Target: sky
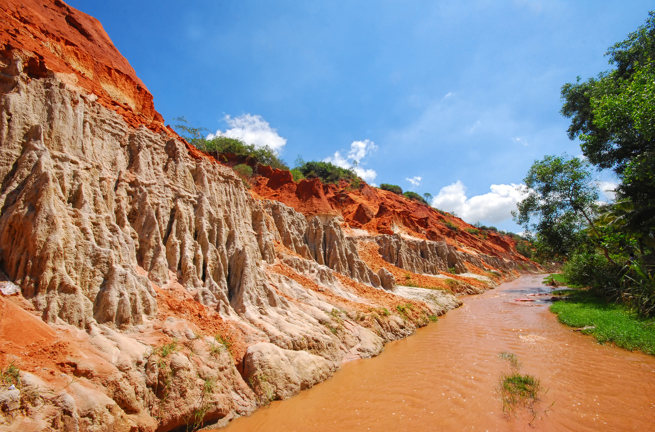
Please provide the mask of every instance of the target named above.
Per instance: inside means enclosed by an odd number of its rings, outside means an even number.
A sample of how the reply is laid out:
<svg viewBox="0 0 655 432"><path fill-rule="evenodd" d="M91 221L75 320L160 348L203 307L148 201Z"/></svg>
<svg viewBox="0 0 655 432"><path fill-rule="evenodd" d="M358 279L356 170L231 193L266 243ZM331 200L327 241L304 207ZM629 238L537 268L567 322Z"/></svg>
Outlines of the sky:
<svg viewBox="0 0 655 432"><path fill-rule="evenodd" d="M210 134L242 138L245 142L273 147L291 167L299 155L305 160L325 160L346 167L353 166L368 184L390 183L421 194L431 193L434 206L455 213L470 223L479 222L513 232L522 230L512 221L511 212L522 197L516 190L533 162L550 154L581 155L579 144L567 138L568 120L559 114L561 86L580 77L584 80L610 68L603 53L645 22L649 9L655 9L653 1L560 1L552 0L386 1L289 1L207 0L181 1L69 0L68 4L99 19L112 40L154 96L155 106L169 125L182 115L194 126L207 128ZM605 190L617 179L610 173L598 173Z"/></svg>

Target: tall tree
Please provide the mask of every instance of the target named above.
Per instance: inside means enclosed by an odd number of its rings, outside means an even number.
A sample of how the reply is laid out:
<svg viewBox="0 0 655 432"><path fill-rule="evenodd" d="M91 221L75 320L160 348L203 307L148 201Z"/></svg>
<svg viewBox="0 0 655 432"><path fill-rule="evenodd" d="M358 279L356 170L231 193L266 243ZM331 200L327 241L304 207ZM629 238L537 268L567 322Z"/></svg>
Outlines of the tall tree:
<svg viewBox="0 0 655 432"><path fill-rule="evenodd" d="M619 220L626 221L624 227L634 233L639 233L639 238L648 244L653 242L655 229L655 12L650 12L645 24L629 35L627 39L610 47L606 54L614 68L584 82L579 79L576 83L564 85L562 89L563 106L561 113L572 120L568 130L569 138L580 138L582 151L589 161L600 169L613 168L622 181L617 190L617 206L620 202L621 211L632 209Z"/></svg>
<svg viewBox="0 0 655 432"><path fill-rule="evenodd" d="M542 160L534 162L526 176L521 190L526 196L517 206L517 211L513 213L515 221L528 230L535 232L537 241L549 253L556 256L568 256L584 242L585 236L583 231L588 228L600 240L601 236L594 223L597 201L599 197L598 188L592 180L590 163L565 154L561 156L547 156ZM608 261L614 263L609 255L609 251L598 241L598 246L602 248Z"/></svg>
<svg viewBox="0 0 655 432"><path fill-rule="evenodd" d="M653 83L655 54L655 12L650 12L646 23L636 31L629 34L627 39L610 47L606 54L614 68L584 82L579 77L576 83L565 84L562 88L563 105L561 113L572 120L568 130L569 138L580 138L583 153L591 163L600 168L612 168L621 176L632 159L644 153L655 151L654 96L655 87Z"/></svg>

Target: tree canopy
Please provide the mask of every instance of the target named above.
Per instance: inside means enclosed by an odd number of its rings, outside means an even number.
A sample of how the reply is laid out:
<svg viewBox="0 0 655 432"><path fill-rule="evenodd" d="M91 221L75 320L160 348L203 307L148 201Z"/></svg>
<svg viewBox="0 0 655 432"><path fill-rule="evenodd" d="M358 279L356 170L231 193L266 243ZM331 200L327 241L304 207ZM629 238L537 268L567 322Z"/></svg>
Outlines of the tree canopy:
<svg viewBox="0 0 655 432"><path fill-rule="evenodd" d="M571 139L578 138L586 161L568 156L548 156L532 165L525 179L526 198L518 204L515 220L529 230L533 231L538 252L567 261L563 271L569 280L591 287L607 299L623 301L635 307L640 315L654 314L655 308L655 147L655 12L650 12L646 22L624 40L610 47L607 53L611 69L585 81L565 84L561 92L563 104L561 113L572 121L567 131ZM616 200L599 206L598 193L591 175L591 167L614 170L620 182L616 189Z"/></svg>
<svg viewBox="0 0 655 432"><path fill-rule="evenodd" d="M566 155L559 156L548 156L534 163L526 175L521 191L526 196L517 206L517 210L514 214L514 219L527 230L536 232L537 238L545 252L556 257L566 256L578 247L584 241L581 232L590 222L595 212L595 204L598 199L598 189L591 181L591 167L588 162Z"/></svg>

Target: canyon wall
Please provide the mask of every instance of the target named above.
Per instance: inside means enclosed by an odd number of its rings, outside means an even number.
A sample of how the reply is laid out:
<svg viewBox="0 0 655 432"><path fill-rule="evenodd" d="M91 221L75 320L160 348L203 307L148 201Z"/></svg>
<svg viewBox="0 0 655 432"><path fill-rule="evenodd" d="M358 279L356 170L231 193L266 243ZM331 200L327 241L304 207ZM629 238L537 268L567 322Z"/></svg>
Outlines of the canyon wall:
<svg viewBox="0 0 655 432"><path fill-rule="evenodd" d="M184 426L192 428L245 415L273 399L285 399L327 378L345 361L378 355L386 342L405 337L461 303L454 294L491 288L500 280L537 267L508 248L500 252L449 243L447 239L380 231L376 229L354 231L350 212L336 209L318 179L295 185L306 198L295 204L265 197L263 186L249 191L232 169L191 147L163 124L148 92L97 21L57 0L39 3L6 1L0 8L0 285L17 288L18 294L0 296L0 365L4 371L16 370L21 382L0 386L0 427L4 430L165 431ZM259 178L267 185L274 173Z"/></svg>

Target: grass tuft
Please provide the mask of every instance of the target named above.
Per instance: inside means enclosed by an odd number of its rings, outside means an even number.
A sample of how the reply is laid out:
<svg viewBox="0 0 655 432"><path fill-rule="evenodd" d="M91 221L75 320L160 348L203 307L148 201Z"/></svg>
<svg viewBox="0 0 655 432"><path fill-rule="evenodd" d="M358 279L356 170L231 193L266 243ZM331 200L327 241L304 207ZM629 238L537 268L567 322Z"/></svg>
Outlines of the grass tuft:
<svg viewBox="0 0 655 432"><path fill-rule="evenodd" d="M522 374L515 370L509 374L503 374L501 378L500 392L503 405L503 412L509 415L514 414L518 408L525 408L529 411L534 414L535 412L534 404L539 401L539 394L541 390L541 385L540 380L530 375Z"/></svg>
<svg viewBox="0 0 655 432"><path fill-rule="evenodd" d="M517 356L515 354L508 352L501 352L499 355L500 358L504 360L508 360L513 368L517 369L520 367L520 363Z"/></svg>
<svg viewBox="0 0 655 432"><path fill-rule="evenodd" d="M0 385L3 386L9 387L13 385L17 388L21 388L20 372L19 368L15 366L14 362L12 362L5 368L0 370Z"/></svg>

